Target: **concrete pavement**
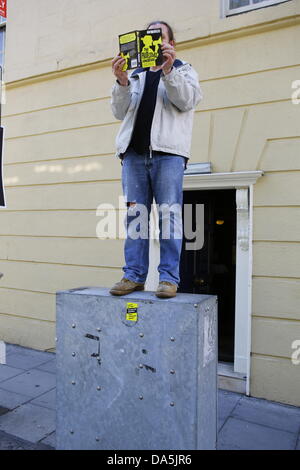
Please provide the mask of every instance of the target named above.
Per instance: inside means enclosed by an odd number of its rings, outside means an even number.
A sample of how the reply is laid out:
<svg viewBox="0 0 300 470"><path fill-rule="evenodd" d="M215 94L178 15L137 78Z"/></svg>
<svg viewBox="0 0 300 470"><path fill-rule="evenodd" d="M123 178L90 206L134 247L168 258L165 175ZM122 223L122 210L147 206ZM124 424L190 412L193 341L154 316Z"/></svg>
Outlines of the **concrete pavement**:
<svg viewBox="0 0 300 470"><path fill-rule="evenodd" d="M37 351L19 346L6 344L7 357L6 365L0 365L0 450L11 449L18 450L22 449L35 450L55 450L55 414L56 364L55 353ZM218 450L300 450L300 408L245 396L219 389L218 396Z"/></svg>

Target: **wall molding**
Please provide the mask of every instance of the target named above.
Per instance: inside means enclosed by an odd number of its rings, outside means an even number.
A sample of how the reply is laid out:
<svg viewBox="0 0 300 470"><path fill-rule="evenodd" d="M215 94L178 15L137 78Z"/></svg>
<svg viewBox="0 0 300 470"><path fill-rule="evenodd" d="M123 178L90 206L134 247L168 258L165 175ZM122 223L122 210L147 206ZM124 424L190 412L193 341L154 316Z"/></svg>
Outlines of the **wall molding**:
<svg viewBox="0 0 300 470"><path fill-rule="evenodd" d="M249 187L251 185L256 183L257 179L264 175L264 172L261 170L255 170L251 171L242 171L234 172L214 173L209 174L187 175L184 176L184 181L183 186L184 190L203 189L212 189L235 188Z"/></svg>

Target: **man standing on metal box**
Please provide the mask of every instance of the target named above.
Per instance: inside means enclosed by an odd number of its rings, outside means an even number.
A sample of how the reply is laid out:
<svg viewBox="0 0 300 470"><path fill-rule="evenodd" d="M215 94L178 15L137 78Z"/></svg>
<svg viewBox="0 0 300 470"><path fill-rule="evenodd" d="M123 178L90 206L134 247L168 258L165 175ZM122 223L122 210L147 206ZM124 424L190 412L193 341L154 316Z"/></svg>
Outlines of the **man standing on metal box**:
<svg viewBox="0 0 300 470"><path fill-rule="evenodd" d="M127 207L126 222L127 236L124 249L125 256L124 277L111 288L110 293L114 295L124 295L137 290L143 290L149 268L149 231L146 237L131 237L129 227L136 217L137 210L141 207L145 208L148 228L153 195L158 206L160 235L160 246L159 283L156 293L157 297L166 298L175 297L180 280L179 269L182 241L182 223L181 216L183 196L183 176L190 154L194 110L203 97L197 73L189 63L176 59L174 34L170 26L163 21L156 21L149 24L147 29L162 28L162 52L165 60L161 66L135 69L128 77L127 71L122 71L125 61L119 54L112 60L112 70L117 80L112 89L111 105L114 116L123 121L116 139L117 157L121 159L122 169L122 186ZM163 236L163 229L167 218L170 225L170 237Z"/></svg>

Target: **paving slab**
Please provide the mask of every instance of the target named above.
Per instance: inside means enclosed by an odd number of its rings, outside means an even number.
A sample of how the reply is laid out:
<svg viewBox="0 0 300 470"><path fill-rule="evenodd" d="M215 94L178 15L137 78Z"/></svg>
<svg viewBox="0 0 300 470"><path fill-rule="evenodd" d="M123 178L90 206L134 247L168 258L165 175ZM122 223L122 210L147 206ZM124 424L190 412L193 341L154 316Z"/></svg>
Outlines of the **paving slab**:
<svg viewBox="0 0 300 470"><path fill-rule="evenodd" d="M222 427L228 418L228 417L237 404L241 398L241 395L237 393L232 392L219 389L218 392L218 433Z"/></svg>
<svg viewBox="0 0 300 470"><path fill-rule="evenodd" d="M2 406L0 406L0 416L7 413L9 411L11 411L7 408Z"/></svg>
<svg viewBox="0 0 300 470"><path fill-rule="evenodd" d="M34 369L41 370L51 373L56 374L56 359L53 359L49 361L44 363L44 364L38 366Z"/></svg>
<svg viewBox="0 0 300 470"><path fill-rule="evenodd" d="M20 438L27 440L27 441L36 443L54 431L55 431L55 411L42 407L27 403L4 415L0 416L0 430L8 433Z"/></svg>
<svg viewBox="0 0 300 470"><path fill-rule="evenodd" d="M233 417L241 418L248 421L272 427L273 428L292 432L299 433L300 429L300 408L291 406L255 398L242 397L237 404L237 406L233 409L232 414Z"/></svg>
<svg viewBox="0 0 300 470"><path fill-rule="evenodd" d="M44 407L55 410L56 408L56 388L55 388L51 390L30 401L30 403L36 405Z"/></svg>
<svg viewBox="0 0 300 470"><path fill-rule="evenodd" d="M29 352L30 350L30 348L28 348L21 346L13 344L5 343L6 351L6 355L12 354L13 353L20 352L24 351L24 350Z"/></svg>
<svg viewBox="0 0 300 470"><path fill-rule="evenodd" d="M49 360L55 358L55 353L46 351L38 350L17 345L9 344L6 343L6 355L9 356L16 353L21 354L29 355L37 357L39 356L47 359L48 358Z"/></svg>
<svg viewBox="0 0 300 470"><path fill-rule="evenodd" d="M44 443L39 443L35 444L7 433L0 431L0 450L56 450L52 447L49 446L51 445L47 445Z"/></svg>
<svg viewBox="0 0 300 470"><path fill-rule="evenodd" d="M41 443L50 446L54 449L56 448L56 432L53 432L44 439L39 442Z"/></svg>
<svg viewBox="0 0 300 470"><path fill-rule="evenodd" d="M29 401L31 398L27 396L17 393L10 391L4 390L0 388L0 405L7 408L11 410Z"/></svg>
<svg viewBox="0 0 300 470"><path fill-rule="evenodd" d="M47 356L45 357L39 354L40 355L35 356L35 355L23 353L19 352L20 353L14 353L6 356L6 365L9 366L25 370L29 370L36 367L41 365L44 364L50 360Z"/></svg>
<svg viewBox="0 0 300 470"><path fill-rule="evenodd" d="M226 420L229 417L225 417L222 419L218 418L217 427L217 432L220 432L221 429L224 424L225 424Z"/></svg>
<svg viewBox="0 0 300 470"><path fill-rule="evenodd" d="M218 390L218 415L220 419L226 418L233 410L241 399L243 395L236 393L232 392L223 390Z"/></svg>
<svg viewBox="0 0 300 470"><path fill-rule="evenodd" d="M56 386L56 379L55 375L47 372L35 370L31 370L10 379L1 382L1 389L6 390L17 393L21 391L23 395L33 398L38 396L52 389Z"/></svg>
<svg viewBox="0 0 300 470"><path fill-rule="evenodd" d="M24 372L24 370L22 369L20 369L6 365L0 364L0 383L3 381L15 376Z"/></svg>
<svg viewBox="0 0 300 470"><path fill-rule="evenodd" d="M219 433L217 449L220 450L293 450L296 448L297 436L295 433L280 430L254 423L250 423L246 421L235 418L229 417Z"/></svg>

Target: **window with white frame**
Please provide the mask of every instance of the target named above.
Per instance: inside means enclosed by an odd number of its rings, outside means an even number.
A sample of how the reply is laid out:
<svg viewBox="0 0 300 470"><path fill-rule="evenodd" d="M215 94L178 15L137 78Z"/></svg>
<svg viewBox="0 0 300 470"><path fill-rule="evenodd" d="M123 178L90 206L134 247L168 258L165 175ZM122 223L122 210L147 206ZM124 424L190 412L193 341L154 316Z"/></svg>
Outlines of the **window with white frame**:
<svg viewBox="0 0 300 470"><path fill-rule="evenodd" d="M224 12L223 16L229 16L245 12L252 10L266 7L281 3L285 3L292 0L223 0L223 12Z"/></svg>

